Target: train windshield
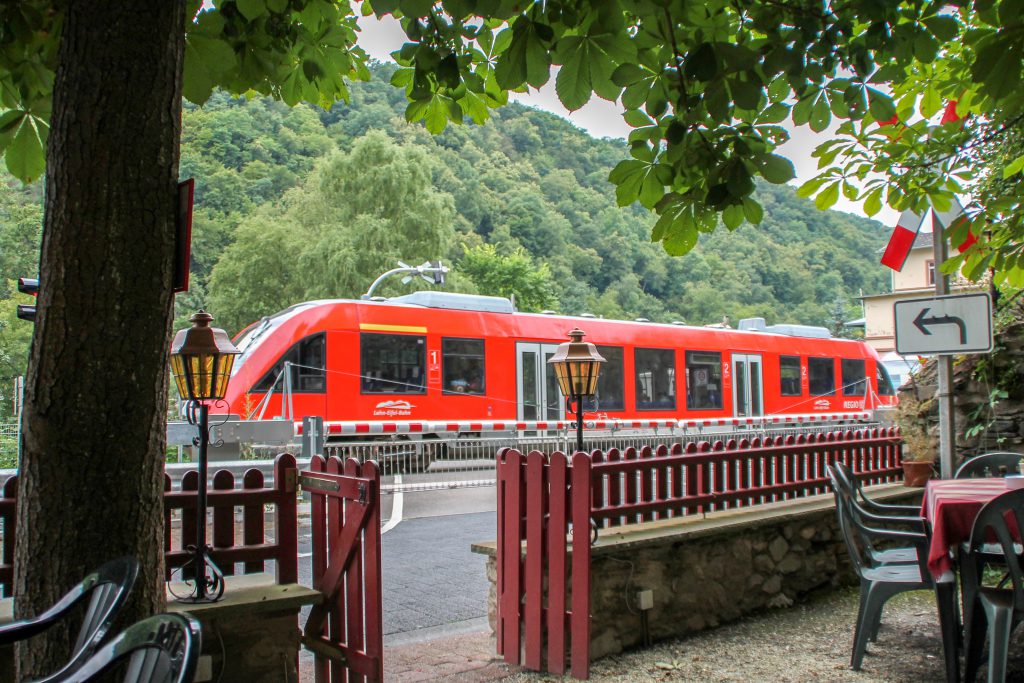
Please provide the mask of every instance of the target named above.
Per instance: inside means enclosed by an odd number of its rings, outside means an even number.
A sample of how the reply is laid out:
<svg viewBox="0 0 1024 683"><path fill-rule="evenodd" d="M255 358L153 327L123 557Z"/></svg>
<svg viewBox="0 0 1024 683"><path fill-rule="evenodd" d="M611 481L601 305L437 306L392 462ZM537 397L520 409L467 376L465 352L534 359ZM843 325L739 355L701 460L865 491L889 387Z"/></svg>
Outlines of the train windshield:
<svg viewBox="0 0 1024 683"><path fill-rule="evenodd" d="M263 340L270 337L269 333L298 313L314 305L310 303L292 306L275 315L266 317L259 322L249 327L238 340L235 344L240 352L235 361L231 375L235 375L251 354L260 344Z"/></svg>

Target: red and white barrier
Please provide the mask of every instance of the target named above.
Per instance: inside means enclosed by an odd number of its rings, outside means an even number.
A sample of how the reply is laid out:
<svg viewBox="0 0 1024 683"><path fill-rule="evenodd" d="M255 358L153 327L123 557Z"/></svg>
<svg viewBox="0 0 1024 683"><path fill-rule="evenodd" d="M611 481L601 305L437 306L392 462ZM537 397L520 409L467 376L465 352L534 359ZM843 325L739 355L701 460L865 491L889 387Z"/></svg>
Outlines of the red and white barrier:
<svg viewBox="0 0 1024 683"><path fill-rule="evenodd" d="M410 434L436 434L489 433L519 431L554 431L575 429L575 422L570 420L553 421L460 421L448 422L426 421L331 421L324 424L325 435L329 437L346 436L368 436ZM713 427L760 426L766 427L837 422L864 422L872 419L872 412L866 410L852 412L773 415L753 417L735 417L686 420L666 419L638 420L596 419L583 421L586 430L604 430L613 431L647 429L677 429L686 432ZM295 436L302 436L302 422L295 422Z"/></svg>

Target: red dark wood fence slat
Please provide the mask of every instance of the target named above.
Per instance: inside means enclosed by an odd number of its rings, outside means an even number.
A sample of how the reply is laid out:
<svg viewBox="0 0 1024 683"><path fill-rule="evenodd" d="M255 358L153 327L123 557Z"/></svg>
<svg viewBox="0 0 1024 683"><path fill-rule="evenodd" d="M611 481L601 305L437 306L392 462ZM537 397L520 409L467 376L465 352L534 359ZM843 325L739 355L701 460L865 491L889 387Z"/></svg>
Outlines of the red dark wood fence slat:
<svg viewBox="0 0 1024 683"><path fill-rule="evenodd" d="M233 475L225 470L213 472L213 486L208 493L208 509L212 518L212 559L226 575L234 574L234 563L244 563L243 573L263 572L266 560L275 561L277 582L282 584L298 582L296 461L293 455L285 453L276 457L274 484L265 489L262 475L256 470L249 471L243 480L244 488L236 489ZM181 490L172 490L170 477L164 476L164 543L166 578L179 578L177 570L188 562L192 555L184 547L194 544L196 535L196 503L198 484L198 472L189 470L182 478ZM0 493L0 522L3 526L0 561L0 592L7 597L12 591L16 517L17 475L8 480ZM272 536L265 531L264 518L266 504L275 508L275 523ZM241 508L243 536L240 544L234 532L236 508Z"/></svg>
<svg viewBox="0 0 1024 683"><path fill-rule="evenodd" d="M243 542L246 546L261 543L264 535L264 517L261 504L243 506ZM243 488L247 491L262 489L264 485L264 478L262 472L257 469L250 469L243 474ZM261 573L264 569L264 563L259 560L245 563L244 573Z"/></svg>
<svg viewBox="0 0 1024 683"><path fill-rule="evenodd" d="M826 465L837 460L849 464L861 479L875 484L901 478L901 441L896 427L787 437L676 444L670 450L664 447L574 453L571 459L559 451L548 455L534 451L525 456L516 449L501 449L497 459L497 649L507 663L563 675L567 667L573 678L589 677L591 534L604 528L728 508L736 508L828 492Z"/></svg>
<svg viewBox="0 0 1024 683"><path fill-rule="evenodd" d="M564 674L567 617L565 588L568 575L566 562L567 558L568 508L568 459L562 452L555 452L550 456L549 475L549 512L547 533L548 576L550 586L560 586L561 590L549 589L547 597L547 633L548 637L547 670L557 674Z"/></svg>
<svg viewBox="0 0 1024 683"><path fill-rule="evenodd" d="M212 547L217 548L229 548L233 546L235 537L235 511L233 507L215 507L213 511L213 524ZM212 483L214 490L234 490L234 475L230 471L222 470L215 472ZM234 574L234 562L224 562L217 564L224 575L229 576Z"/></svg>
<svg viewBox="0 0 1024 683"><path fill-rule="evenodd" d="M16 505L18 486L17 477L13 477L6 482L0 494L0 519L3 525L2 557L0 557L0 594L4 597L10 597L12 593L14 570L14 562L16 515Z"/></svg>

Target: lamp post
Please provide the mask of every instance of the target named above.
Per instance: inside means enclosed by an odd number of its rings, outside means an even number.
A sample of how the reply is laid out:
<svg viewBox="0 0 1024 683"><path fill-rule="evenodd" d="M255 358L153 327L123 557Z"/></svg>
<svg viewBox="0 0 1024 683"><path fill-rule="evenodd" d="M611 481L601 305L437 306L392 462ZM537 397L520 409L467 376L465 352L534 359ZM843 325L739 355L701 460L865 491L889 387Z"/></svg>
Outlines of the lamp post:
<svg viewBox="0 0 1024 683"><path fill-rule="evenodd" d="M569 332L570 341L559 345L555 353L547 362L554 367L560 390L569 402L575 402L576 406L575 410L577 426L577 451L583 451L583 397L595 395L601 366L606 360L598 353L594 344L582 341L585 333L577 327Z"/></svg>
<svg viewBox="0 0 1024 683"><path fill-rule="evenodd" d="M190 318L193 327L181 330L175 336L171 350L171 368L179 393L186 402L186 416L189 423L198 427L198 437L192 441L198 448L198 482L195 545L186 549L193 555L183 569L191 564L194 572L195 589L190 595L177 598L183 602L214 602L222 597L224 590L223 575L209 557L211 549L206 542L207 484L209 429L208 421L209 407L206 402L224 399L235 355L239 353L223 329L209 327L213 317L202 309Z"/></svg>

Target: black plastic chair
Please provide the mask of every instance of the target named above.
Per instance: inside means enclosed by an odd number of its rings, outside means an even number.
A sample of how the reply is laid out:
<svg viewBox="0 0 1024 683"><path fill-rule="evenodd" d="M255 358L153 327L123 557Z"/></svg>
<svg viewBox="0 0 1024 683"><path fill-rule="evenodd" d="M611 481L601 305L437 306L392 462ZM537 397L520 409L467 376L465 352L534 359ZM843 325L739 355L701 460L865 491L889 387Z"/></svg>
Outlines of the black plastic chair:
<svg viewBox="0 0 1024 683"><path fill-rule="evenodd" d="M1011 452L990 452L974 456L964 461L956 471L953 478L957 479L987 477L999 477L1017 474L1020 460L1024 458L1024 454Z"/></svg>
<svg viewBox="0 0 1024 683"><path fill-rule="evenodd" d="M844 484L840 482L835 467L829 466L828 473L836 496L838 521L855 572L860 580L860 597L851 663L852 670L860 670L868 642L877 636L884 605L891 597L904 592L938 588L927 568L927 561L929 540L926 534L913 531L874 528L866 525L861 517L862 510ZM940 621L943 632L943 645L948 680L956 680L958 672L956 654L956 621L953 582L943 582L943 591L936 590ZM880 564L874 560L863 542L864 537L873 541L894 540L909 543L917 552L916 562L911 564Z"/></svg>
<svg viewBox="0 0 1024 683"><path fill-rule="evenodd" d="M117 635L77 668L66 667L55 673L31 683L89 683L97 681L121 665L125 668L123 683L191 683L194 679L201 648L201 628L196 620L181 614L161 614L138 622Z"/></svg>
<svg viewBox="0 0 1024 683"><path fill-rule="evenodd" d="M27 639L43 632L60 620L67 617L74 607L89 597L89 602L70 658L62 670L71 670L94 653L108 632L115 614L125 601L136 579L138 572L138 563L133 557L121 557L105 564L87 576L77 585L69 591L55 604L37 616L0 626L0 646Z"/></svg>
<svg viewBox="0 0 1024 683"><path fill-rule="evenodd" d="M921 507L917 505L895 504L880 503L867 496L859 479L845 463L835 462L833 466L841 479L848 484L848 488L854 492L854 497L861 503L863 508L875 514L893 516L905 516L921 520Z"/></svg>
<svg viewBox="0 0 1024 683"><path fill-rule="evenodd" d="M833 486L842 488L858 507L861 519L876 524L891 526L904 527L911 531L925 533L925 522L920 516L920 507L890 505L874 502L865 495L859 481L846 465L841 463L834 463L832 467L835 475ZM918 563L917 547L907 547L878 549L869 535L861 534L861 542L875 564ZM867 505L860 505L858 498L866 501ZM896 511L900 514L887 514Z"/></svg>
<svg viewBox="0 0 1024 683"><path fill-rule="evenodd" d="M962 558L962 578L965 602L965 617L966 681L973 681L980 667L986 632L989 640L989 682L1005 680L1007 652L1011 633L1024 616L1024 575L1019 554L1020 544L1014 531L1024 528L1024 490L1014 490L1000 495L987 503L979 512L974 522L966 556ZM993 539L1002 552L998 558L998 569L1005 577L996 587L983 586L981 582L985 566L992 562L991 548Z"/></svg>

